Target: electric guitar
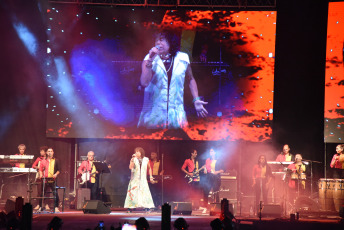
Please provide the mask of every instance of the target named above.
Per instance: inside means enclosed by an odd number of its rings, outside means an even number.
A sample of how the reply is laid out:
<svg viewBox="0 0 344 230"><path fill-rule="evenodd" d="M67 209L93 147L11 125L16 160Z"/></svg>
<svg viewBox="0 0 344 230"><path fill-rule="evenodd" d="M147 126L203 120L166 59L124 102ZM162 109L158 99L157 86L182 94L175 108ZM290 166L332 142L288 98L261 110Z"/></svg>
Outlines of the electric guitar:
<svg viewBox="0 0 344 230"><path fill-rule="evenodd" d="M80 185L84 184L85 182L89 180L92 176L96 174L97 172L92 173L88 172L84 172L84 173L78 175L77 178L78 181Z"/></svg>
<svg viewBox="0 0 344 230"><path fill-rule="evenodd" d="M187 174L186 173L185 177L188 181L189 184L193 182L195 178L199 178L199 172L206 167L204 166L206 165L203 166L197 170L193 172L192 171L193 175L191 176Z"/></svg>

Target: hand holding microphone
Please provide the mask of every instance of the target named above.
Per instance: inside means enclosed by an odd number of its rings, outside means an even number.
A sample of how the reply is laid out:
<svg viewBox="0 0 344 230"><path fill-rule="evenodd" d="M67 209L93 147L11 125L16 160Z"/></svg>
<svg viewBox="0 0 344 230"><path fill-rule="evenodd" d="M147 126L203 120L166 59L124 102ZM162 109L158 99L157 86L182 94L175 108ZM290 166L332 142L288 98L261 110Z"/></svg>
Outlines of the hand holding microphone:
<svg viewBox="0 0 344 230"><path fill-rule="evenodd" d="M129 161L133 162L134 160L135 157L136 159L136 154L133 154L131 160Z"/></svg>
<svg viewBox="0 0 344 230"><path fill-rule="evenodd" d="M159 45L155 45L157 46L151 48L149 52L149 59L152 61L155 57L159 51L160 50L160 46Z"/></svg>

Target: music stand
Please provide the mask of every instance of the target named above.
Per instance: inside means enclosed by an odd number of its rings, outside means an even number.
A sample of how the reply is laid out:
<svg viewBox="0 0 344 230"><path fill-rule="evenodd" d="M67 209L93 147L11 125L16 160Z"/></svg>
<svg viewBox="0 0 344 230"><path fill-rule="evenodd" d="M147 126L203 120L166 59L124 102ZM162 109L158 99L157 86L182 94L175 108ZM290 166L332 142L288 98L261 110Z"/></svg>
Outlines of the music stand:
<svg viewBox="0 0 344 230"><path fill-rule="evenodd" d="M100 200L103 201L103 195L102 178L102 174L105 173L111 173L109 169L107 164L103 162L93 162L94 167L95 165L96 171L98 171L100 175L99 178L100 193L101 195Z"/></svg>

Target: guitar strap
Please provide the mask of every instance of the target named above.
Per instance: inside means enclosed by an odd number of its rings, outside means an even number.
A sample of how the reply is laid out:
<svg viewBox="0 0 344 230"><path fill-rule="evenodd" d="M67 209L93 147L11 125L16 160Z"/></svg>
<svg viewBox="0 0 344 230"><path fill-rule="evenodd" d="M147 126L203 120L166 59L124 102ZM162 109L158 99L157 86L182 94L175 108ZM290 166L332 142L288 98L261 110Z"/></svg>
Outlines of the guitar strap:
<svg viewBox="0 0 344 230"><path fill-rule="evenodd" d="M96 172L96 169L93 163L91 165L91 174ZM90 179L91 184L92 183L95 183L96 178L95 180L95 174L93 174Z"/></svg>
<svg viewBox="0 0 344 230"><path fill-rule="evenodd" d="M198 171L199 167L198 161L195 162L195 167L194 172ZM199 176L195 178L194 177L194 181L200 181L200 177Z"/></svg>

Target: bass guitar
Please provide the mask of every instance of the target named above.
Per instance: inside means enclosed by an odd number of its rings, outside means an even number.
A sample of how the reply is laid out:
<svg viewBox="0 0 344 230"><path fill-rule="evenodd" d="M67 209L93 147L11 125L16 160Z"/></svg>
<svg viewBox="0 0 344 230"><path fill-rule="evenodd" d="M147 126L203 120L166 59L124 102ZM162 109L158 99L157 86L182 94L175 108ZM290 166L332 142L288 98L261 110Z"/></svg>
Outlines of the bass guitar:
<svg viewBox="0 0 344 230"><path fill-rule="evenodd" d="M195 178L199 178L199 172L206 167L204 166L206 165L203 166L197 170L192 172L193 175L191 176L188 174L185 175L185 177L188 181L189 184L193 182Z"/></svg>

